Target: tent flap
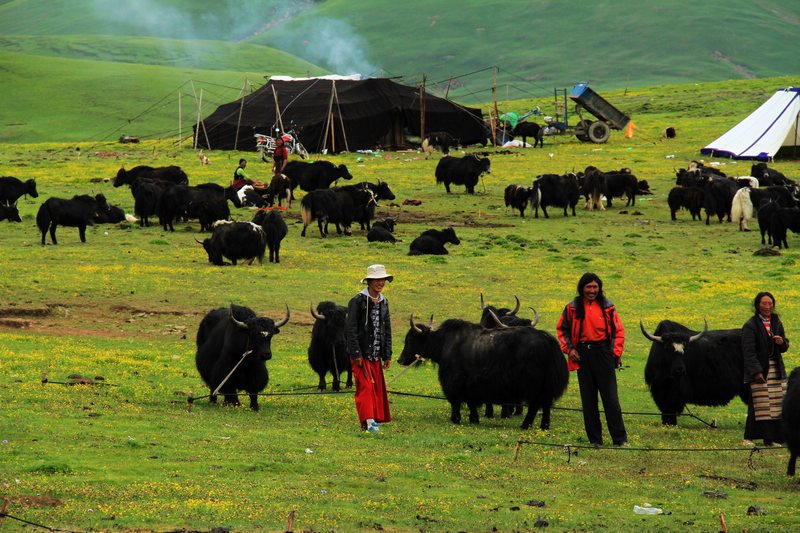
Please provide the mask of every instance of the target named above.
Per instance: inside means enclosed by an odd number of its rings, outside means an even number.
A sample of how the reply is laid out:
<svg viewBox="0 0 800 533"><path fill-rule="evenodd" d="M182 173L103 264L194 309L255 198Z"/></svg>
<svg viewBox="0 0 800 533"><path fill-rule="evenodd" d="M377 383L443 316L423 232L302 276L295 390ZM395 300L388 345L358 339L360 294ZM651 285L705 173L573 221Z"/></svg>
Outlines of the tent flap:
<svg viewBox="0 0 800 533"><path fill-rule="evenodd" d="M784 146L796 146L800 144L800 136L798 132L798 123L800 119L800 88L789 88L778 91L756 110L713 142L701 149L702 154L736 159L771 160L779 149Z"/></svg>

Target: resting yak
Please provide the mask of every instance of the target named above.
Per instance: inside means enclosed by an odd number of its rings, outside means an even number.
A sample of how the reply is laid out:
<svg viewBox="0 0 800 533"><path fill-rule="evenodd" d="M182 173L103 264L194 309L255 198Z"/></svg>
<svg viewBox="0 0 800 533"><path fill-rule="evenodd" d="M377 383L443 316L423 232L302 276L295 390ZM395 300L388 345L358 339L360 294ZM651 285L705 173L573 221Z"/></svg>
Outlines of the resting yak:
<svg viewBox="0 0 800 533"><path fill-rule="evenodd" d="M408 255L445 255L449 253L444 246L447 242L457 245L461 243L452 227L448 227L443 230L426 230L411 242Z"/></svg>
<svg viewBox="0 0 800 533"><path fill-rule="evenodd" d="M737 394L746 404L749 393L743 381L743 358L741 346L741 328L709 331L706 322L703 332L693 331L678 323L667 320L661 321L653 334L647 333L640 319L640 327L643 335L653 343L646 363L644 377L655 403L662 414L662 424L675 425L686 404L710 406L726 406Z"/></svg>
<svg viewBox="0 0 800 533"><path fill-rule="evenodd" d="M347 308L328 301L319 302L315 312L313 305L310 310L315 320L312 330L310 343L308 349L308 360L311 367L319 376L318 390L322 391L326 389L325 377L328 372L333 376L332 391L340 391L340 374L347 371L346 387L352 387L353 383L352 369L350 363L350 359L347 353L345 336L346 326Z"/></svg>
<svg viewBox="0 0 800 533"><path fill-rule="evenodd" d="M487 157L481 158L475 154L469 154L460 158L445 156L440 159L435 170L436 183L444 183L447 193L451 193L450 184L461 185L465 185L467 193L474 194L474 187L478 182L480 175L484 173L491 174L490 165L490 161Z"/></svg>
<svg viewBox="0 0 800 533"><path fill-rule="evenodd" d="M406 336L404 348L398 360L399 364L406 366L415 362L417 354L439 365L438 376L444 393L451 405L451 422L458 424L461 419L461 403L466 402L469 408L469 422L479 423L478 407L484 404L513 404L526 401L528 410L521 427L525 429L530 428L539 409L544 409L540 428L547 429L550 421L546 416L550 407L566 390L569 378L566 361L561 353L558 341L549 333L529 327L512 327L497 329L486 329L480 325L456 319L446 320L434 331L432 322L427 326L414 323L413 313L410 320L411 326Z"/></svg>
<svg viewBox="0 0 800 533"><path fill-rule="evenodd" d="M277 322L265 317L260 317L250 308L231 304L229 308L218 308L207 313L199 325L196 341L197 348L196 359L196 366L203 380L211 391L210 402L216 403L215 390L232 371L241 362L219 390L224 396L224 404L241 405L238 399L237 390L245 390L250 396L250 408L255 411L259 410L257 394L267 386L269 377L265 362L272 358L271 345L272 337L279 333L279 328L286 324L290 317L290 312L287 304L285 318Z"/></svg>

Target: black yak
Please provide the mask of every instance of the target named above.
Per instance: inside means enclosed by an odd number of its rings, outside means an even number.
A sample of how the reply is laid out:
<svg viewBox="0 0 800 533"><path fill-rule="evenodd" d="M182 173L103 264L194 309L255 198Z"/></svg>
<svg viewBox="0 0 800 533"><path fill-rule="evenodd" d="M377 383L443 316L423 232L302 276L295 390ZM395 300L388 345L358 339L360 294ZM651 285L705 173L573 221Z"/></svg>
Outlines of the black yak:
<svg viewBox="0 0 800 533"><path fill-rule="evenodd" d="M347 371L346 387L352 387L353 379L349 356L347 352L345 336L346 326L347 308L328 301L324 301L317 305L316 311L311 306L311 313L315 320L311 334L311 339L308 349L308 360L311 368L319 375L318 390L322 391L326 389L325 377L328 372L333 376L332 390L340 391L340 374Z"/></svg>
<svg viewBox="0 0 800 533"><path fill-rule="evenodd" d="M104 195L99 194L94 197L87 195L77 195L70 199L65 199L54 197L48 198L40 207L36 217L37 226L42 235L41 242L44 246L46 235L49 229L52 243L57 244L55 232L58 225L76 227L78 228L81 242L86 242L85 232L87 226L92 220L98 210L107 210L108 207Z"/></svg>
<svg viewBox="0 0 800 533"><path fill-rule="evenodd" d="M24 195L29 195L33 198L38 197L35 179L29 179L24 182L15 177L9 176L0 177L0 204L7 205L15 204L20 197Z"/></svg>
<svg viewBox="0 0 800 533"><path fill-rule="evenodd" d="M427 326L415 324L411 314L411 324L398 363L405 366L415 362L417 354L439 365L438 374L441 387L451 406L451 422L458 424L461 419L461 404L466 402L469 408L469 422L479 423L478 406L485 404L514 404L526 401L528 410L521 427L526 430L531 426L538 410L542 407L543 415L540 427L547 430L550 422L545 416L551 406L566 390L569 378L566 361L561 353L558 341L551 334L529 327L512 327L497 329L486 329L480 325L456 319L445 320L438 329L433 330L432 323Z"/></svg>
<svg viewBox="0 0 800 533"><path fill-rule="evenodd" d="M436 183L444 183L447 193L450 194L450 184L459 185L465 185L467 193L474 194L474 188L478 181L481 174L486 173L491 173L489 158L481 158L475 154L469 154L460 158L449 156L445 156L440 159L435 170Z"/></svg>
<svg viewBox="0 0 800 533"><path fill-rule="evenodd" d="M196 340L196 366L203 380L211 391L210 402L215 403L217 398L213 393L231 372L234 371L219 390L225 397L224 404L240 405L237 394L237 390L245 390L250 396L250 408L259 411L257 394L266 387L269 378L265 362L272 358L271 345L272 337L279 333L279 328L286 324L290 317L289 308L286 304L286 317L278 322L266 317L260 317L250 308L231 304L229 308L218 308L207 313L199 325Z"/></svg>
<svg viewBox="0 0 800 533"><path fill-rule="evenodd" d="M784 431L784 439L787 446L789 448L790 456L787 468L787 476L794 476L797 458L800 456L800 367L796 367L789 375L786 393L783 399L782 408L782 423Z"/></svg>
<svg viewBox="0 0 800 533"><path fill-rule="evenodd" d="M693 331L676 322L663 320L658 325L654 333L649 335L640 320L641 331L652 343L645 369L644 376L654 401L662 414L662 423L666 425L676 425L678 416L687 404L710 406L727 405L737 394L746 404L750 389L744 384L743 358L741 343L741 328L709 331L706 323L703 332Z"/></svg>
<svg viewBox="0 0 800 533"><path fill-rule="evenodd" d="M208 261L218 266L224 265L224 257L229 258L234 266L238 260L244 259L249 265L255 258L262 264L267 242L266 235L261 225L248 222L221 222L214 225L211 236L201 241L194 239L198 243L202 244L208 255Z"/></svg>
<svg viewBox="0 0 800 533"><path fill-rule="evenodd" d="M18 209L16 205L6 205L0 204L0 221L7 219L10 222L21 222L21 219L19 215Z"/></svg>
<svg viewBox="0 0 800 533"><path fill-rule="evenodd" d="M269 262L280 263L280 248L281 242L286 235L288 230L287 226L280 212L275 210L259 210L254 217L252 222L261 226L263 230L269 252Z"/></svg>
<svg viewBox="0 0 800 533"><path fill-rule="evenodd" d="M426 230L411 242L408 255L423 255L427 254L436 255L445 255L449 253L444 246L445 243L460 244L460 240L451 226L442 230Z"/></svg>

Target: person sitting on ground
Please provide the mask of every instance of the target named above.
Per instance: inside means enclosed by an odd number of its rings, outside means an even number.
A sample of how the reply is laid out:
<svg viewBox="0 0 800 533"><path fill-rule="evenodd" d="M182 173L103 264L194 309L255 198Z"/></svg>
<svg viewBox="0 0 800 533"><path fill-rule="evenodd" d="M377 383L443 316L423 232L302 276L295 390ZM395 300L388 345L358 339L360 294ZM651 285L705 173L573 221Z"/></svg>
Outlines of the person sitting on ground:
<svg viewBox="0 0 800 533"><path fill-rule="evenodd" d="M260 194L264 194L267 188L267 184L250 179L245 170L248 162L242 158L234 172L234 175L232 185L237 191L246 185L250 185Z"/></svg>

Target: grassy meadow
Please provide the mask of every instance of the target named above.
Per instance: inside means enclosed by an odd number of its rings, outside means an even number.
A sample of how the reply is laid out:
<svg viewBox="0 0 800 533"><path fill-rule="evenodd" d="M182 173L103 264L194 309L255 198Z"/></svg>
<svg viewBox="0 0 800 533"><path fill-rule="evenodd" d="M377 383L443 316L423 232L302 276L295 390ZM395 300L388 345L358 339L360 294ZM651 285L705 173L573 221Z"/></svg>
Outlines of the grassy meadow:
<svg viewBox="0 0 800 533"><path fill-rule="evenodd" d="M698 329L706 318L711 329L739 327L750 316L752 299L759 290L773 291L790 340L797 342L800 290L796 284L800 242L790 234L789 248L776 257L752 256L761 246L758 232L739 232L733 224L692 222L687 211L671 222L665 196L674 183L673 169L699 157L699 148L726 130L787 79L742 82L729 94L708 86L676 86L629 94L638 130L632 140L615 131L607 145L582 144L570 136L547 138L543 149L488 150L493 166L470 197L459 186L448 196L432 177L439 154L427 161L415 152L336 155L329 160L348 165L356 181L386 179L401 205L404 199L421 199L420 206L382 205L377 216L397 218L398 245L367 243L363 231L321 239L314 225L302 239L298 202L284 213L289 227L278 264L215 268L196 242L198 223L178 224L174 233L126 224L89 227L84 245L73 228L58 228L59 245L41 246L34 215L46 197L102 192L110 202L133 212L130 191L96 179L113 178L120 166L179 164L194 182L228 183L240 155L250 160L251 177L266 179L268 169L251 153L210 151L211 166L201 166L189 145L167 138L130 146L113 143L0 144L0 174L36 179L40 197L20 199L21 224L0 222L3 273L0 290L0 499L9 499L8 515L68 531L204 531L220 525L235 531L284 531L293 510L295 531L480 531L719 531L721 513L730 531L796 531L800 522L799 483L785 477L787 450L740 447L747 408L736 399L724 408L690 407L699 418L718 421L716 430L687 416L675 428L663 428L642 376L649 345L637 327L640 317L651 332L660 319L672 319ZM576 377L554 411L551 430L520 431L521 419L482 419L480 425L451 425L448 404L440 399L390 394L393 420L378 437L360 434L351 393L319 394L305 356L312 324L308 305L326 299L344 305L359 289L367 264L382 262L396 278L385 290L391 306L395 357L401 352L409 316L479 320L481 292L491 304L509 306L515 295L542 315L539 328L554 334L558 317L584 271L598 272L627 329L624 368L617 376L631 449L586 449ZM273 340L269 382L258 413L196 401L187 413L187 397L209 394L194 366L194 337L203 314L231 302L252 307L260 314L278 319L288 303L293 317ZM566 217L552 208L548 219L505 213L502 196L508 183L528 185L537 174L581 170L590 164L608 170L627 166L655 192L628 207L616 199L613 208ZM446 256L408 257L408 243L423 230L453 225L462 242ZM441 396L435 368L428 364L405 373L388 387L394 392ZM730 175L748 175L750 163L721 160L718 166ZM800 178L800 162L789 159L772 164L794 180ZM98 385L41 384L43 372L51 382L64 382L77 373ZM647 502L665 511L659 516L637 516L632 507ZM6 517L2 531L29 531L22 523ZM788 369L800 364L795 347L785 355ZM675 140L660 137L666 125L677 128ZM719 99L705 108L699 102L712 91ZM761 505L767 515L747 516L751 505ZM402 371L396 363L386 373L390 381ZM253 214L242 208L233 217L247 221ZM518 438L526 441L514 459ZM578 455L563 453L568 443Z"/></svg>

